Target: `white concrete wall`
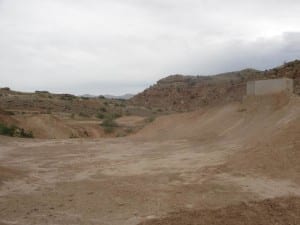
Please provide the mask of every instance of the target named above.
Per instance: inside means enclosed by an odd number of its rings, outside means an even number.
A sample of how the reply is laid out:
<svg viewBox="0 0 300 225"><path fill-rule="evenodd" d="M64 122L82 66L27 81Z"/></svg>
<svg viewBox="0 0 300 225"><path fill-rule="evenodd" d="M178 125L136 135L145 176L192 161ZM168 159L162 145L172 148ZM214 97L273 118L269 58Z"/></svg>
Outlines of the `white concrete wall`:
<svg viewBox="0 0 300 225"><path fill-rule="evenodd" d="M287 92L292 93L293 91L293 80L288 78L283 78L279 79L275 79L263 80L251 81L247 82L247 95L262 95L273 94L283 92Z"/></svg>

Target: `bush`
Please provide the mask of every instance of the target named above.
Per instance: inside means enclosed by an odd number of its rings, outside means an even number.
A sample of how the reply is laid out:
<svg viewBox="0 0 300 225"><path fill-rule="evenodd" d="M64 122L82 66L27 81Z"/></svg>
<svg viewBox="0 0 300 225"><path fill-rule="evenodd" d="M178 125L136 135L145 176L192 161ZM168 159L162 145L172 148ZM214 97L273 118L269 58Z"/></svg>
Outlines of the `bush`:
<svg viewBox="0 0 300 225"><path fill-rule="evenodd" d="M15 115L15 113L11 111L5 111L6 115Z"/></svg>
<svg viewBox="0 0 300 225"><path fill-rule="evenodd" d="M122 114L120 113L113 113L112 116L113 118L117 118L122 117Z"/></svg>
<svg viewBox="0 0 300 225"><path fill-rule="evenodd" d="M22 128L17 127L12 125L13 126L8 126L4 124L0 124L0 135L2 135L14 137L31 138L33 138L34 137L32 131L27 132Z"/></svg>
<svg viewBox="0 0 300 225"><path fill-rule="evenodd" d="M112 133L116 127L118 127L117 123L115 122L113 117L109 116L111 117L106 117L101 124L101 126L105 129L103 130L107 133Z"/></svg>
<svg viewBox="0 0 300 225"><path fill-rule="evenodd" d="M19 137L29 138L33 138L34 137L32 131L27 132L26 132L23 128L19 129L20 134L19 132Z"/></svg>
<svg viewBox="0 0 300 225"><path fill-rule="evenodd" d="M12 126L13 127L9 127L3 124L0 124L0 135L11 136L13 136L15 132L15 130L16 128Z"/></svg>
<svg viewBox="0 0 300 225"><path fill-rule="evenodd" d="M118 126L116 122L115 122L113 118L105 118L101 124L103 127L117 127Z"/></svg>
<svg viewBox="0 0 300 225"><path fill-rule="evenodd" d="M107 109L105 107L101 107L100 110L100 111L105 112L107 112Z"/></svg>
<svg viewBox="0 0 300 225"><path fill-rule="evenodd" d="M102 113L97 113L96 117L100 119L104 119L105 117L106 116Z"/></svg>
<svg viewBox="0 0 300 225"><path fill-rule="evenodd" d="M153 116L151 116L149 117L144 120L148 123L150 123L154 121L155 119L155 117Z"/></svg>
<svg viewBox="0 0 300 225"><path fill-rule="evenodd" d="M84 117L89 117L89 115L83 112L81 112L80 111L79 116Z"/></svg>

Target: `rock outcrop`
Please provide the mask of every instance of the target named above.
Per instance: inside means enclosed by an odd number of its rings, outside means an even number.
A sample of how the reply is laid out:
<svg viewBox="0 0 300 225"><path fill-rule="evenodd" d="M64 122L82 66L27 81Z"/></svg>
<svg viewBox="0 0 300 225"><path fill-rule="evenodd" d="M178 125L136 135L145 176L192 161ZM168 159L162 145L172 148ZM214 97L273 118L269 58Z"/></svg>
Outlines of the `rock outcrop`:
<svg viewBox="0 0 300 225"><path fill-rule="evenodd" d="M296 60L285 64L279 67L270 70L262 71L251 69L247 69L240 71L227 73L211 76L194 76L172 75L160 80L154 85L135 96L131 100L131 104L140 105L148 107L160 108L161 110L174 111L190 111L206 105L220 104L228 102L237 101L241 100L246 93L246 85L247 81L259 79L268 79L282 77L287 77L295 79L295 93L300 95L300 61Z"/></svg>

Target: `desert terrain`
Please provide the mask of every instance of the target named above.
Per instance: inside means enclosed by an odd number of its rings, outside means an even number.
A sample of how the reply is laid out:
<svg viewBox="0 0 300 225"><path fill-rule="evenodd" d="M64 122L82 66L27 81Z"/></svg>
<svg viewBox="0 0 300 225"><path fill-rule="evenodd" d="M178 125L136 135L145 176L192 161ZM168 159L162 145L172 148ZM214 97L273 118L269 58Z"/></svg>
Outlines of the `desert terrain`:
<svg viewBox="0 0 300 225"><path fill-rule="evenodd" d="M35 138L44 139L90 138L127 136L139 130L150 121L148 119L163 113L165 112L157 112L155 108L149 109L142 106L135 106L128 104L126 100L122 99L109 99L102 96L86 97L67 94L55 94L44 91L36 91L32 93L14 91L9 88L0 88L0 135L1 133L1 126L9 129L14 127L18 130L23 129L24 133ZM25 136L17 134L12 128L12 132L5 132L12 136ZM105 126L102 126L103 122Z"/></svg>
<svg viewBox="0 0 300 225"><path fill-rule="evenodd" d="M126 137L59 139L28 139L0 136L0 225L65 224L100 224L104 225L171 224L235 224L252 225L260 224L295 225L300 224L300 96L280 94L270 96L256 97L246 97L239 101L202 107L195 111L158 116L155 120L148 123L138 131ZM118 123L138 122L141 118L125 118Z"/></svg>

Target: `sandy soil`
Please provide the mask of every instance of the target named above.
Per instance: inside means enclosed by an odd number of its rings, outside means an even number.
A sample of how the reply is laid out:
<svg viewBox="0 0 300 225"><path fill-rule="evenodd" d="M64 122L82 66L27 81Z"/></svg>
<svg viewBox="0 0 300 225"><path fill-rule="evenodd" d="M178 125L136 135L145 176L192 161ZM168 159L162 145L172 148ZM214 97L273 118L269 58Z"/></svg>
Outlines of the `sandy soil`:
<svg viewBox="0 0 300 225"><path fill-rule="evenodd" d="M299 225L300 167L300 103L299 97L274 96L260 99L246 99L243 104L238 103L219 107L213 107L195 112L161 117L132 137L109 139L27 140L0 137L0 224L93 224L116 225L155 224L283 224Z"/></svg>
<svg viewBox="0 0 300 225"><path fill-rule="evenodd" d="M206 210L188 211L175 213L163 219L156 219L143 222L139 225L184 225L205 225L209 224L214 225L263 225L269 224L284 225L295 225L300 224L300 198L278 198L270 200L266 200L259 202L252 202L248 204L244 204L244 203L214 210L210 209Z"/></svg>

